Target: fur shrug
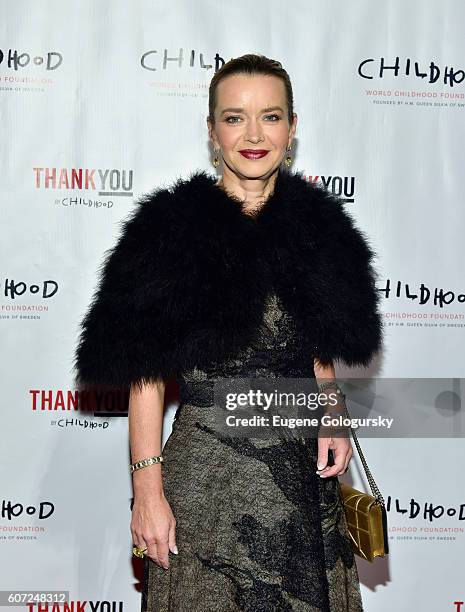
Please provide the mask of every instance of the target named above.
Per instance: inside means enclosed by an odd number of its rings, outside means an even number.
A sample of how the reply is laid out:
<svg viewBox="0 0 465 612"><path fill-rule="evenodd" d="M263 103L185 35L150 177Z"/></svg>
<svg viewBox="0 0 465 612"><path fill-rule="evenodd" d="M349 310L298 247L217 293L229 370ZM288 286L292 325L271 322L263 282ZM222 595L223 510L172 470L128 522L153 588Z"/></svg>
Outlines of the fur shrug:
<svg viewBox="0 0 465 612"><path fill-rule="evenodd" d="M99 283L80 325L80 335L75 351L74 366L79 384L124 385L174 378L195 366L201 367L232 356L252 341L260 323L267 293L274 288L294 318L304 350L311 364L315 355L323 363L340 360L351 366L367 366L382 343L382 322L378 311L379 293L375 287L374 252L340 200L296 173L279 169L274 190L254 217L246 213L240 200L215 185L217 179L201 170L194 171L188 179L178 179L169 187L159 187L141 197L132 213L121 222L122 230L115 246L106 252L99 270Z"/></svg>

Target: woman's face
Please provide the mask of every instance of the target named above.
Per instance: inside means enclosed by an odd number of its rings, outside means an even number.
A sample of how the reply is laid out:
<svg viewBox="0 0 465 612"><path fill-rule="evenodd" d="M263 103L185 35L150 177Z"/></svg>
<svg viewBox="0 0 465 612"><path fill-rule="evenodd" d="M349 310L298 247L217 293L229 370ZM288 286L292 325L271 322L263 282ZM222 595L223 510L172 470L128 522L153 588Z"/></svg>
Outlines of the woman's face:
<svg viewBox="0 0 465 612"><path fill-rule="evenodd" d="M242 179L266 179L279 167L294 136L298 117L294 114L292 125L289 124L285 87L282 79L269 75L256 75L236 74L227 77L218 84L214 127L208 120L209 134L215 150L220 150L224 161L225 167Z"/></svg>

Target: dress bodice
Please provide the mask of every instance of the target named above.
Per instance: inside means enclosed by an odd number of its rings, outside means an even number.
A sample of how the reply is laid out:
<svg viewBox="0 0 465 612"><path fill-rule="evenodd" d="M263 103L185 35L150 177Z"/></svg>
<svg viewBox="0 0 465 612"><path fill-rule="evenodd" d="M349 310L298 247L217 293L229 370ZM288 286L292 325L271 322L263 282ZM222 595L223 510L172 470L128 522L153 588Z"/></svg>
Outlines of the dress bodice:
<svg viewBox="0 0 465 612"><path fill-rule="evenodd" d="M178 381L181 401L201 405L212 405L213 385L217 378L300 378L314 378L313 357L303 353L292 317L283 307L281 300L275 291L268 294L264 305L262 322L257 331L254 341L234 357L219 363L215 362L209 367L204 369L194 368L182 374Z"/></svg>

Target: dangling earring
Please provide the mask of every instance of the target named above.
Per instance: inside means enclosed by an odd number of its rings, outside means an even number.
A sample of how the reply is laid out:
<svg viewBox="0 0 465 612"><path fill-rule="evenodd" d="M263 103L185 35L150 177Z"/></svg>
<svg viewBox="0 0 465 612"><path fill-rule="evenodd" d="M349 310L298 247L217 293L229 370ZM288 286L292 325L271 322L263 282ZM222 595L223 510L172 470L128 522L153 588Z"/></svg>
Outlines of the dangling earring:
<svg viewBox="0 0 465 612"><path fill-rule="evenodd" d="M215 157L213 158L213 162L212 162L214 167L216 168L220 165L220 161L218 155L219 153L220 152L215 150Z"/></svg>
<svg viewBox="0 0 465 612"><path fill-rule="evenodd" d="M285 158L284 162L287 167L290 167L292 163L292 158L288 153ZM287 152L291 151L291 146L288 146L286 150Z"/></svg>

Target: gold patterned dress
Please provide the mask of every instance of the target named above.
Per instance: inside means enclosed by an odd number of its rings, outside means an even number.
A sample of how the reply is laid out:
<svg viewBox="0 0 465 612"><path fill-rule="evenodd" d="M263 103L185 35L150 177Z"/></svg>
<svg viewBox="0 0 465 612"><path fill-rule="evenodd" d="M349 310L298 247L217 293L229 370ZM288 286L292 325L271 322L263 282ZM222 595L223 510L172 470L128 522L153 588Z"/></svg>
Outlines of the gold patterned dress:
<svg viewBox="0 0 465 612"><path fill-rule="evenodd" d="M357 569L347 530L347 526L337 477L321 478L316 474L317 439L289 437L262 439L244 437L224 438L216 433L213 383L219 377L314 377L313 357L302 353L292 319L285 311L277 294L272 292L268 297L263 314L263 321L254 343L233 359L216 364L207 370L192 369L178 379L180 398L171 433L164 447L162 470L165 495L176 518L176 539L179 555L169 554L169 570L162 568L145 556L141 612L359 612L363 610Z"/></svg>

